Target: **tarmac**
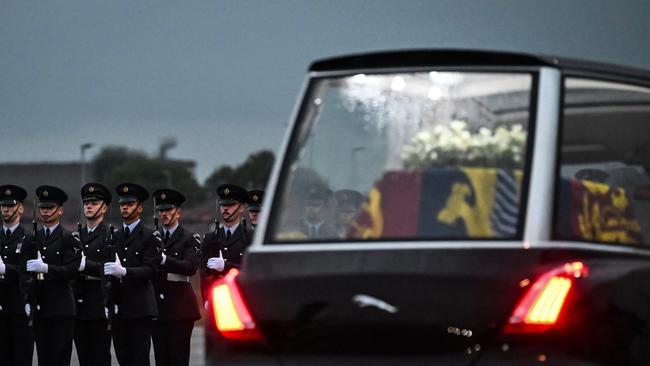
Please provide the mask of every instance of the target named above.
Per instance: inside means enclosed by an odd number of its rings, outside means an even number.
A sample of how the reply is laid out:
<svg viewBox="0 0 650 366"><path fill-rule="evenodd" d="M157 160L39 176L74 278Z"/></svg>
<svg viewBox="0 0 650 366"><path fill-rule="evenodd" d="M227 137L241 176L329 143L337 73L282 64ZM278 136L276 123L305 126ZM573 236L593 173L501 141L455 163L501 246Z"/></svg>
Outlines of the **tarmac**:
<svg viewBox="0 0 650 366"><path fill-rule="evenodd" d="M205 361L204 338L204 329L202 325L198 325L193 328L191 343L190 366L195 366L204 365ZM71 364L73 366L80 366L77 357L76 350L73 345ZM119 366L112 346L111 345L112 361L112 366ZM150 351L150 365L154 366L155 362L153 349L153 345ZM34 352L33 365L38 365L37 361L36 350Z"/></svg>

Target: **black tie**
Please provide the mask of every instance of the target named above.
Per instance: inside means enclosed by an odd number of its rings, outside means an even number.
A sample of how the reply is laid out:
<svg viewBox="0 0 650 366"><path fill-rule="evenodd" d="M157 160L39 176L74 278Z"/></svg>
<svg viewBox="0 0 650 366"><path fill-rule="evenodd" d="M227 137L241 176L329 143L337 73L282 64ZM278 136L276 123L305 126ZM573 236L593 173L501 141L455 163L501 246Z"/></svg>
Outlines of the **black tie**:
<svg viewBox="0 0 650 366"><path fill-rule="evenodd" d="M50 229L48 228L46 228L45 233L45 238L48 238L50 235Z"/></svg>
<svg viewBox="0 0 650 366"><path fill-rule="evenodd" d="M6 231L6 239L9 239L11 235L11 231L12 230L8 229Z"/></svg>
<svg viewBox="0 0 650 366"><path fill-rule="evenodd" d="M165 242L167 242L168 241L170 237L170 233L169 231L165 231L164 243Z"/></svg>
<svg viewBox="0 0 650 366"><path fill-rule="evenodd" d="M130 230L128 226L126 228L125 226L124 232L126 237L129 237L130 233Z"/></svg>
<svg viewBox="0 0 650 366"><path fill-rule="evenodd" d="M226 229L226 240L229 241L231 237L231 233L229 229Z"/></svg>

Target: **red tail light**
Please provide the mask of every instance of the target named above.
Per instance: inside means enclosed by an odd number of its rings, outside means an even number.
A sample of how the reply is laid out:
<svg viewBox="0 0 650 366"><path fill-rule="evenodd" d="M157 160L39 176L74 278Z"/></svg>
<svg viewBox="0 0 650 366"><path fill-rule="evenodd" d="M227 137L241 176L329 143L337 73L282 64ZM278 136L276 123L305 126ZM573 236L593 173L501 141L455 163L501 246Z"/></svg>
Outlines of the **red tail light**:
<svg viewBox="0 0 650 366"><path fill-rule="evenodd" d="M506 333L538 333L546 331L553 327L556 323L566 299L569 294L575 279L583 277L587 275L588 271L587 267L581 262L571 262L547 272L538 279L529 289L518 304L509 319L504 331Z"/></svg>
<svg viewBox="0 0 650 366"><path fill-rule="evenodd" d="M224 338L236 340L261 340L261 334L257 328L250 314L238 288L235 279L239 273L237 269L232 269L222 278L215 282L210 292L212 308L214 316L215 326Z"/></svg>

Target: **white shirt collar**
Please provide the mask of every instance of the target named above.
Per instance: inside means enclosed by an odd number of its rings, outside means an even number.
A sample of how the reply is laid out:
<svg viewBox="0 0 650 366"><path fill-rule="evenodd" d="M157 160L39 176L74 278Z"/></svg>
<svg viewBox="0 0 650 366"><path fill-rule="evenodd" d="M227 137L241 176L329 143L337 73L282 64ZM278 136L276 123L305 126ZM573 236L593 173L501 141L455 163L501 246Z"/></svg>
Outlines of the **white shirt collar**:
<svg viewBox="0 0 650 366"><path fill-rule="evenodd" d="M8 228L11 232L13 235L13 233L20 224L20 223L17 224L11 227L6 227L8 226L3 225L3 230L6 234L6 232Z"/></svg>
<svg viewBox="0 0 650 366"><path fill-rule="evenodd" d="M164 232L169 232L169 236L171 237L178 227L180 225L177 223L176 225L170 228L163 228L164 230Z"/></svg>
<svg viewBox="0 0 650 366"><path fill-rule="evenodd" d="M134 222L128 225L124 223L123 224L123 229L127 228L128 227L130 232L132 233L137 225L139 224L141 220L139 219Z"/></svg>
<svg viewBox="0 0 650 366"><path fill-rule="evenodd" d="M50 230L50 234L52 234L56 229L59 225L58 222L57 224L50 226L49 227L44 225L43 228L44 233L46 229L48 229Z"/></svg>
<svg viewBox="0 0 650 366"><path fill-rule="evenodd" d="M87 233L89 234L93 232L97 227L99 225L97 225L94 227L87 226Z"/></svg>
<svg viewBox="0 0 650 366"><path fill-rule="evenodd" d="M224 232L229 231L232 233L230 234L234 234L234 233L238 227L239 226L239 222L238 222L233 225L229 227L224 225Z"/></svg>

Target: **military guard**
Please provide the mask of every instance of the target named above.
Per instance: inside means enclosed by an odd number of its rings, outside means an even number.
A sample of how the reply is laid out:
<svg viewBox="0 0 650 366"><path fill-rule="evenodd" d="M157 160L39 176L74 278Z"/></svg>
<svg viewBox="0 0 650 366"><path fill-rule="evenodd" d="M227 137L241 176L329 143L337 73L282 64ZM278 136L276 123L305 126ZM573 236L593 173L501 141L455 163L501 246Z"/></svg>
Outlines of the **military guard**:
<svg viewBox="0 0 650 366"><path fill-rule="evenodd" d="M317 240L338 238L337 232L335 226L328 220L329 210L329 203L332 193L330 189L322 186L314 186L309 188L306 201L303 208L304 212L304 216L300 223L300 229L308 238Z"/></svg>
<svg viewBox="0 0 650 366"><path fill-rule="evenodd" d="M153 193L155 205L162 224L163 249L161 254L160 273L156 288L156 292L158 304L158 318L154 321L152 335L156 362L156 366L176 366L189 365L191 334L196 320L200 319L200 315L197 300L190 282L190 277L196 273L199 265L199 258L198 253L201 242L201 235L190 232L180 225L181 207L186 198L179 192L171 189L160 189Z"/></svg>
<svg viewBox="0 0 650 366"><path fill-rule="evenodd" d="M260 212L263 204L264 190L252 190L247 193L248 195L247 207L251 220L251 224L254 229L257 225L258 221Z"/></svg>
<svg viewBox="0 0 650 366"><path fill-rule="evenodd" d="M158 268L161 261L159 250L162 243L154 234L152 230L145 227L140 219L143 209L143 202L150 196L146 189L134 183L121 183L116 188L121 216L123 222L122 229L116 232L115 242L118 247L114 260L104 264L104 274L113 277L112 281L115 297L111 317L113 343L119 364L123 366L146 366L150 364L149 359L151 340L152 319L158 315L157 306L152 281L156 281Z"/></svg>
<svg viewBox="0 0 650 366"><path fill-rule="evenodd" d="M26 293L24 243L30 240L29 235L21 225L20 221L24 211L23 203L27 195L26 189L13 185L1 185L0 190L0 206L3 224L0 246L0 330L0 357L3 365L28 366L32 364L34 341L32 330L28 325L28 318L25 313L25 297Z"/></svg>
<svg viewBox="0 0 650 366"><path fill-rule="evenodd" d="M63 203L67 201L67 194L59 188L43 184L35 190L38 198L38 210L43 226L31 241L26 253L29 259L26 263L26 270L34 275L36 279L32 278L32 289L29 294L29 302L26 306L26 313L33 318L34 333L39 365L54 365L61 366L70 364L74 329L74 319L76 312L71 282L76 278L81 259L79 236L66 230L60 224L60 219L64 212Z"/></svg>
<svg viewBox="0 0 650 366"><path fill-rule="evenodd" d="M245 204L248 199L248 195L246 190L238 186L230 184L225 184L218 187L218 207L223 220L223 225L218 222L214 231L205 235L201 248L201 263L200 267L201 283L201 289L204 302L208 301L208 291L212 282L226 273L232 268L240 268L242 261L243 253L251 242L252 233L249 227L244 227L242 217L245 210Z"/></svg>
<svg viewBox="0 0 650 366"><path fill-rule="evenodd" d="M110 206L112 196L108 188L98 183L87 183L81 189L81 196L83 203L83 214L87 224L82 227L79 234L82 246L82 257L77 281L74 287L77 310L74 337L79 362L81 366L89 365L111 366L110 346L111 342L108 327L107 312L102 279L103 273L103 266L106 256L106 242L108 235L108 228L104 222L104 218Z"/></svg>
<svg viewBox="0 0 650 366"><path fill-rule="evenodd" d="M360 192L348 189L342 189L333 193L335 206L334 213L334 223L338 237L342 239L347 237L348 233L364 202L365 198Z"/></svg>

